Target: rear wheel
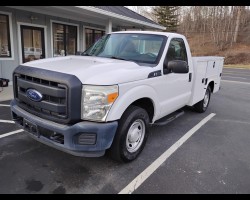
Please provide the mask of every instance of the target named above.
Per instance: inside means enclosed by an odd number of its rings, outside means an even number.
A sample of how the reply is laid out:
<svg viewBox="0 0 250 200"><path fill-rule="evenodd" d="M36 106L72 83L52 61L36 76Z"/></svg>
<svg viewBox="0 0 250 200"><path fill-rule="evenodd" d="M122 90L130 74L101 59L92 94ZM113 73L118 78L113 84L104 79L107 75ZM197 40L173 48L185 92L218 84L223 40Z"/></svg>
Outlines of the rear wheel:
<svg viewBox="0 0 250 200"><path fill-rule="evenodd" d="M198 112L201 113L205 112L209 104L211 95L211 89L209 85L205 93L204 99L194 105L194 109Z"/></svg>
<svg viewBox="0 0 250 200"><path fill-rule="evenodd" d="M135 106L130 106L125 112L119 122L119 125L112 145L109 151L110 154L113 159L118 161L127 162L134 161L141 152L145 145L148 135L149 117L147 112L143 109L139 107Z"/></svg>

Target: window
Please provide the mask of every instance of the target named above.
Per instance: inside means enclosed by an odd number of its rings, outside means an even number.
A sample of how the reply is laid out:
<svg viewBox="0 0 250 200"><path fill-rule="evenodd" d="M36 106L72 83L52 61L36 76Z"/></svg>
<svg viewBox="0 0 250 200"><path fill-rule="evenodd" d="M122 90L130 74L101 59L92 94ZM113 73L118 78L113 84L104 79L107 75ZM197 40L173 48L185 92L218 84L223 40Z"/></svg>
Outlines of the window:
<svg viewBox="0 0 250 200"><path fill-rule="evenodd" d="M0 13L0 58L8 58L12 57L11 52L10 32L9 21L9 15L3 14Z"/></svg>
<svg viewBox="0 0 250 200"><path fill-rule="evenodd" d="M24 25L20 25L21 34L21 38L22 58L22 62L24 63L29 61L36 60L40 59L45 58L45 47L44 32L44 28L34 26Z"/></svg>
<svg viewBox="0 0 250 200"><path fill-rule="evenodd" d="M75 55L77 50L77 26L67 25L57 23L53 23L53 55L54 57L58 56Z"/></svg>
<svg viewBox="0 0 250 200"><path fill-rule="evenodd" d="M83 55L102 57L117 59L133 61L139 63L157 64L159 61L167 39L165 36L150 34L123 33L118 33L116 34L108 34L104 36L85 51Z"/></svg>
<svg viewBox="0 0 250 200"><path fill-rule="evenodd" d="M92 45L94 43L105 34L105 32L100 30L91 29L87 28L85 28L85 32L86 44L86 49Z"/></svg>
<svg viewBox="0 0 250 200"><path fill-rule="evenodd" d="M187 56L186 49L183 39L179 38L175 38L171 40L167 54L167 61L178 60L182 60L187 62Z"/></svg>

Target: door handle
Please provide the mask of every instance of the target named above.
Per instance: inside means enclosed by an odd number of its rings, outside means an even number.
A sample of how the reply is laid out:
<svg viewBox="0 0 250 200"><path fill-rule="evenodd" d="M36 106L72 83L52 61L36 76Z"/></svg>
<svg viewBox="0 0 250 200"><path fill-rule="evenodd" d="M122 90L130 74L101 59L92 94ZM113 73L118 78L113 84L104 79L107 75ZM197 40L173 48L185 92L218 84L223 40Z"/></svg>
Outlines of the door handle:
<svg viewBox="0 0 250 200"><path fill-rule="evenodd" d="M189 81L187 82L191 82L192 78L192 73L189 73Z"/></svg>

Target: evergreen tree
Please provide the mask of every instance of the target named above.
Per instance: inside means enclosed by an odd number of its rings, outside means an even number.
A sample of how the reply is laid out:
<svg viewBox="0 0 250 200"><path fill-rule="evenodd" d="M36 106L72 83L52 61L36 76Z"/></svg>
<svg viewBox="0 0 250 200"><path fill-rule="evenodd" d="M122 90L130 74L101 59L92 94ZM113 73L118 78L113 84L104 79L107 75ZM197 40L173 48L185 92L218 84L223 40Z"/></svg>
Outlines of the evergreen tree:
<svg viewBox="0 0 250 200"><path fill-rule="evenodd" d="M178 6L155 6L153 9L153 13L155 16L157 20L157 24L158 23L163 26L166 27L166 32L175 32L177 31L178 21L178 14L177 12L179 8Z"/></svg>

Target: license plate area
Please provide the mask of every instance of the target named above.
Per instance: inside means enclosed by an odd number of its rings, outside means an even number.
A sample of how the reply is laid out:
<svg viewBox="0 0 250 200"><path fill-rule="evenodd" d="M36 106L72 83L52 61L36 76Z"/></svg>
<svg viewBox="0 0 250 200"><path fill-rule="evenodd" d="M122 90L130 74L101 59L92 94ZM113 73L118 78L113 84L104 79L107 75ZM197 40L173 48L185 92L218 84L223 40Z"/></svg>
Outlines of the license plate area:
<svg viewBox="0 0 250 200"><path fill-rule="evenodd" d="M25 130L30 133L37 137L41 136L40 135L38 131L37 125L30 121L26 119L24 119L23 122L23 126L24 130Z"/></svg>

